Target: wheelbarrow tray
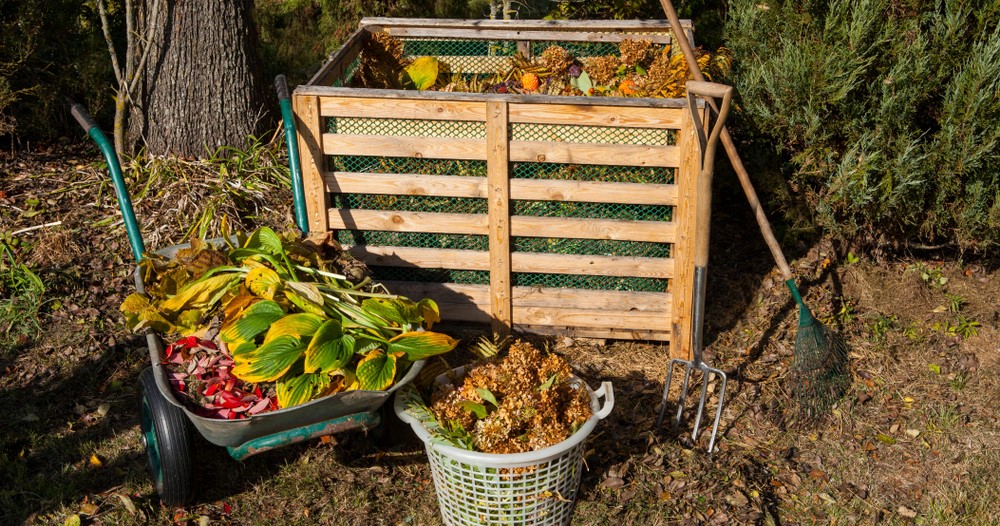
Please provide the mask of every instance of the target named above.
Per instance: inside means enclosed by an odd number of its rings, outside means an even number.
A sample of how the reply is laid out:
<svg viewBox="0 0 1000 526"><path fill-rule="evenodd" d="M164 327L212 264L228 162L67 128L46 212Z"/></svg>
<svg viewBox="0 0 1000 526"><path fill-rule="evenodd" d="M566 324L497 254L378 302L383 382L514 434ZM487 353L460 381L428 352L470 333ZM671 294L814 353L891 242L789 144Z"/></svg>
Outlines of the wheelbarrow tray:
<svg viewBox="0 0 1000 526"><path fill-rule="evenodd" d="M218 446L234 448L260 438L281 433L294 434L294 430L329 422L329 429L318 428L305 431L309 436L320 436L359 426L346 417L378 411L394 391L412 381L424 366L425 360L420 360L412 364L407 374L389 390L383 391L358 390L339 393L291 407L233 420L203 417L193 412L177 398L167 376L167 372L163 364L166 358L163 338L155 331L148 328L145 332L147 340L154 377L160 393L166 401L182 410L205 439ZM171 258L181 249L191 247L188 243L157 250L157 254ZM134 275L135 285L138 292L145 293L145 286L137 270ZM220 238L208 242L220 243Z"/></svg>

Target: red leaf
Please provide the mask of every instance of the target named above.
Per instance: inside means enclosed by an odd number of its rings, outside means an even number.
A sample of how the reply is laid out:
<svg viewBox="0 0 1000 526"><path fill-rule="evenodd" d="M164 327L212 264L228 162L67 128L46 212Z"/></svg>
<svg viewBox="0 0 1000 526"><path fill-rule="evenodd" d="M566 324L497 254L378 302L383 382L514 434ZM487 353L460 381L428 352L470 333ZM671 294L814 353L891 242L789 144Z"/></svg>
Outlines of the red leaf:
<svg viewBox="0 0 1000 526"><path fill-rule="evenodd" d="M219 388L220 384L217 382L209 385L207 389L205 390L204 395L207 396L211 396L217 392Z"/></svg>

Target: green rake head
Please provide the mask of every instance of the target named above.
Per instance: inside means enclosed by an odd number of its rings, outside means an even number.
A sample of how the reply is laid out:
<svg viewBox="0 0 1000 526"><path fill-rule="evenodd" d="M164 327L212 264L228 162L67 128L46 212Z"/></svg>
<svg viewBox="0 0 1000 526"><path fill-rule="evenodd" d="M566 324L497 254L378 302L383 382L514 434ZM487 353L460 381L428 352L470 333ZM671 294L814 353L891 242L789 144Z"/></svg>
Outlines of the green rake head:
<svg viewBox="0 0 1000 526"><path fill-rule="evenodd" d="M793 279L787 281L788 285L799 307L799 321L791 373L792 389L793 396L799 409L799 415L807 420L815 419L828 412L837 401L845 394L851 383L849 364L848 347L844 341L827 327L814 318L810 310L804 303Z"/></svg>

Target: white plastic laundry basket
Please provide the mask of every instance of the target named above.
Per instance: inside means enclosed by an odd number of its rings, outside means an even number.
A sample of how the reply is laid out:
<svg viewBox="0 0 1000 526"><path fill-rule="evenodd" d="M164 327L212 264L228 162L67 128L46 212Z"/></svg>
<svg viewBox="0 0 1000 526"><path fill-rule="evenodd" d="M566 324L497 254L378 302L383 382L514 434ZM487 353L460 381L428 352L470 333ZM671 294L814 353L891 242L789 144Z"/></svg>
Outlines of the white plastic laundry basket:
<svg viewBox="0 0 1000 526"><path fill-rule="evenodd" d="M420 420L405 412L404 397L396 395L394 410L401 420L410 424L425 445L444 523L450 526L509 525L566 525L570 523L583 467L584 442L599 421L609 415L615 404L611 382L605 382L594 392L581 380L575 377L570 380L575 387L587 389L590 395L593 414L583 426L563 442L537 451L515 454L491 454L471 451L436 442ZM441 375L437 381L447 382L447 375ZM598 398L604 398L604 406L599 406ZM460 368L451 373L461 373L464 369Z"/></svg>

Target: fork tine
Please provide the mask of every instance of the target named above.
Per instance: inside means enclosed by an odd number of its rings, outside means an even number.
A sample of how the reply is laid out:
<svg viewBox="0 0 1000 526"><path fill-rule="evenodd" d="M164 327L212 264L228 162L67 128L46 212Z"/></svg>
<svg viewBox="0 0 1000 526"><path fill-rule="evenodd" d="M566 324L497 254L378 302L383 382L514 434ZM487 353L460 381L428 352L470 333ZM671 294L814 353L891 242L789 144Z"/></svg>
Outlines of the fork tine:
<svg viewBox="0 0 1000 526"><path fill-rule="evenodd" d="M674 432L678 429L683 415L684 404L686 399L686 395L693 365L692 363L688 362L685 365L685 372L678 404L678 409L672 428Z"/></svg>
<svg viewBox="0 0 1000 526"><path fill-rule="evenodd" d="M719 425L725 397L725 393L727 382L727 377L725 372L716 369L712 371L722 378L721 386L718 399L718 406L716 412L711 438L708 451L711 455L714 451L714 446Z"/></svg>
<svg viewBox="0 0 1000 526"><path fill-rule="evenodd" d="M691 436L692 440L696 441L698 432L700 427L700 423L704 409L706 399L709 374L706 370L701 367L699 368L702 372L702 383L700 397L692 434Z"/></svg>
<svg viewBox="0 0 1000 526"><path fill-rule="evenodd" d="M664 416L674 369L674 365L678 360L672 359L669 365L665 383L665 385L661 400L658 417L656 423L657 433L661 427Z"/></svg>

